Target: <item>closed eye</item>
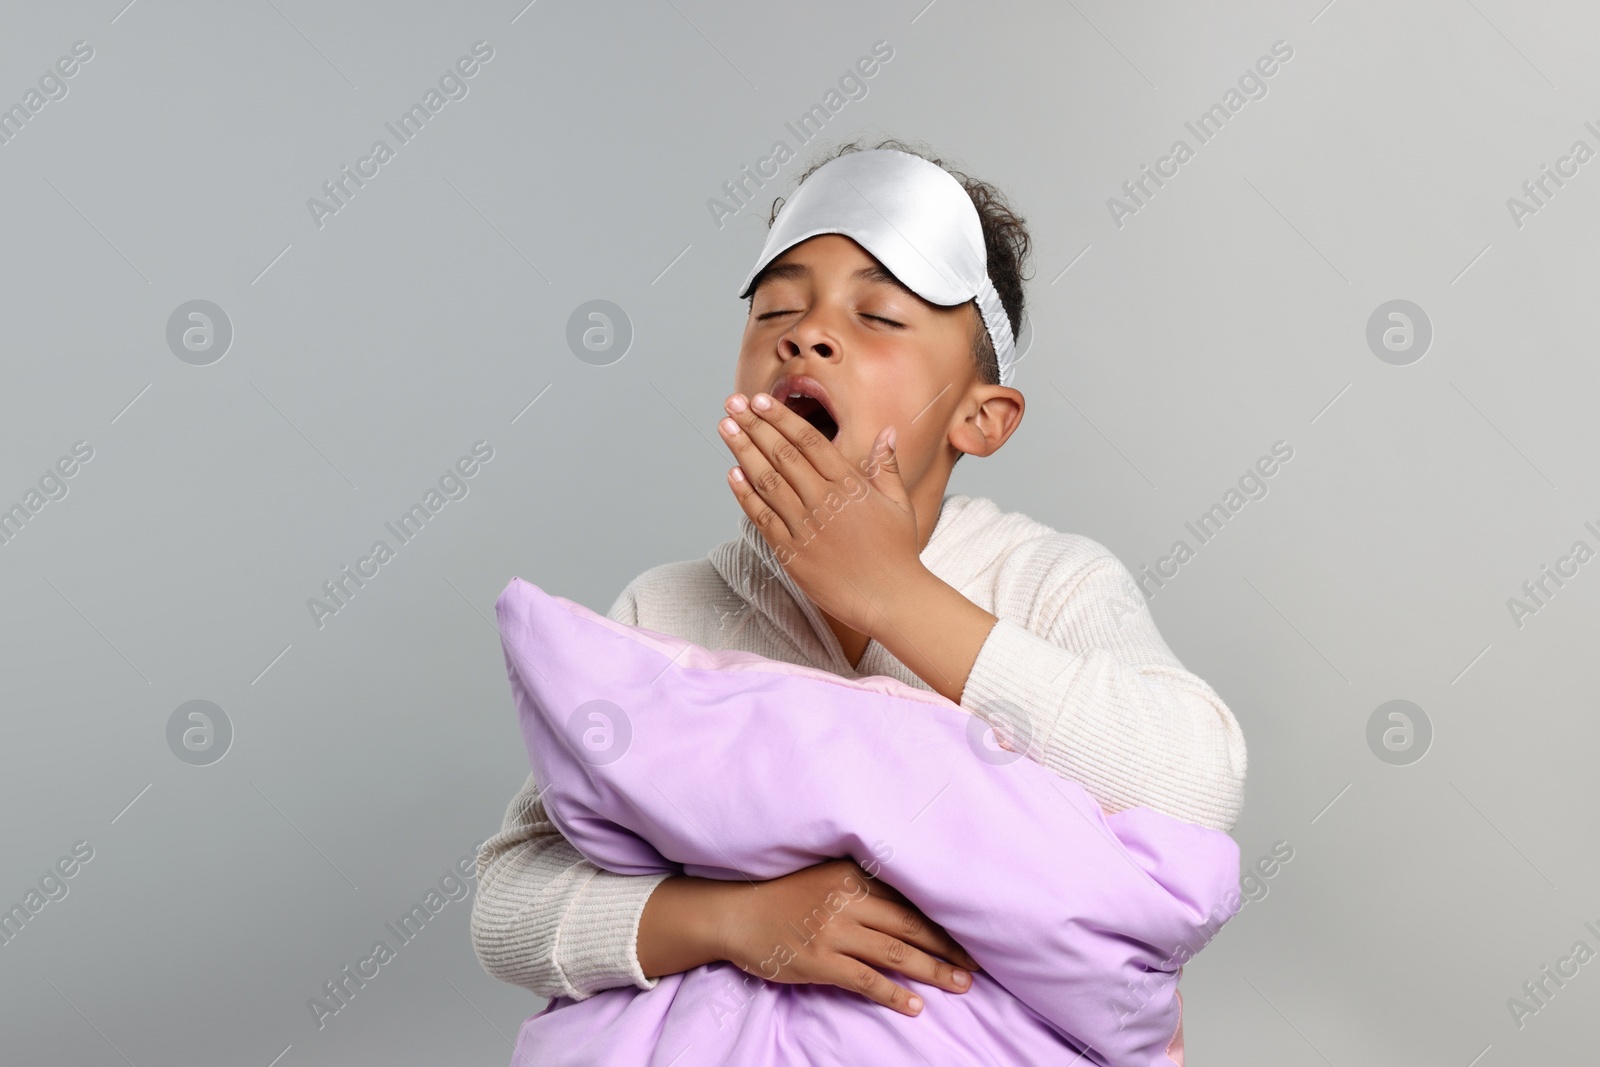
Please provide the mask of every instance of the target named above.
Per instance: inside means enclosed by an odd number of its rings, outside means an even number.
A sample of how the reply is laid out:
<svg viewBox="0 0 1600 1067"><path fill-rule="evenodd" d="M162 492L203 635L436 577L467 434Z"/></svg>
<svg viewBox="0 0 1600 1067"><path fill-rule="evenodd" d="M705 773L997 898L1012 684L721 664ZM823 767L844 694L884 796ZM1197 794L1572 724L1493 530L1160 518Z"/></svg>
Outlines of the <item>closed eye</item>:
<svg viewBox="0 0 1600 1067"><path fill-rule="evenodd" d="M779 316L798 313L792 310L778 310L764 313L755 317L758 321L762 321ZM904 328L904 324L884 317L864 313L862 317L879 321L896 328Z"/></svg>

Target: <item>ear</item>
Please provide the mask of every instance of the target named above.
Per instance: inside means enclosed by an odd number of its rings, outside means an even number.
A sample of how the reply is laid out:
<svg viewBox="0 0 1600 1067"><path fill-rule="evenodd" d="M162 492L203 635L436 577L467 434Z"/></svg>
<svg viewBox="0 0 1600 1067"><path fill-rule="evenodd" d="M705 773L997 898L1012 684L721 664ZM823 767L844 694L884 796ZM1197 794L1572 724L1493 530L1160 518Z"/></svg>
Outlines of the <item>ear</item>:
<svg viewBox="0 0 1600 1067"><path fill-rule="evenodd" d="M953 418L948 434L950 444L965 455L987 456L997 452L1020 424L1025 410L1025 399L1021 392L1013 388L995 385L978 385L973 387L968 400Z"/></svg>

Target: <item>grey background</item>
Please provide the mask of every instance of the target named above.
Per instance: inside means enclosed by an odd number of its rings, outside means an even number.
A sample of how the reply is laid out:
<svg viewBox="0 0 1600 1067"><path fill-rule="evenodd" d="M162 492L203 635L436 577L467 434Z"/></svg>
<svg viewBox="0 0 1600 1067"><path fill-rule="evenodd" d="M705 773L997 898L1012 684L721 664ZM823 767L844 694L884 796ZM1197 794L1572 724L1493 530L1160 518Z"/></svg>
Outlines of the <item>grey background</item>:
<svg viewBox="0 0 1600 1067"><path fill-rule="evenodd" d="M1185 973L1186 1031L1193 1062L1490 1065L1565 1062L1592 1047L1600 964L1590 963L1519 1029L1506 1002L1597 925L1595 648L1600 562L1590 562L1519 629L1506 601L1600 521L1593 441L1596 160L1518 228L1505 202L1600 120L1596 9L1573 2L1114 4L708 4L178 2L5 4L0 104L10 105L81 38L96 54L1 152L5 353L0 375L0 504L10 508L80 439L95 455L1 552L0 902L10 906L80 839L95 855L0 954L7 1063L210 1064L505 1063L519 1022L544 1001L481 972L467 938L468 901L453 902L320 1031L305 1003L497 825L526 768L490 611L513 574L603 611L630 577L733 537L737 515L716 430L744 319L733 290L761 245L765 212L816 152L785 130L881 39L895 52L821 135L913 138L1005 190L1033 226L1032 347L1017 369L1028 417L1002 454L961 464L950 487L1104 542L1137 574L1280 439L1295 455L1151 603L1168 644L1231 704L1250 744L1247 804L1235 832L1246 864L1286 841L1295 855ZM305 604L481 438L495 457L337 616L315 626ZM481 38L495 57L320 230L304 205ZM1255 98L1120 229L1106 203L1280 39L1295 50ZM168 716L195 698L218 703L235 730L226 758L197 768L167 748ZM192 367L166 347L168 316L194 298L223 307L235 336L220 362ZM622 306L635 333L623 359L594 367L566 347L568 315L595 298ZM1394 767L1367 747L1368 717L1391 698L1424 708L1435 733L1425 759ZM1368 315L1395 298L1424 308L1435 338L1421 360L1395 367L1366 346ZM798 153L739 220L718 230L705 202L782 138Z"/></svg>

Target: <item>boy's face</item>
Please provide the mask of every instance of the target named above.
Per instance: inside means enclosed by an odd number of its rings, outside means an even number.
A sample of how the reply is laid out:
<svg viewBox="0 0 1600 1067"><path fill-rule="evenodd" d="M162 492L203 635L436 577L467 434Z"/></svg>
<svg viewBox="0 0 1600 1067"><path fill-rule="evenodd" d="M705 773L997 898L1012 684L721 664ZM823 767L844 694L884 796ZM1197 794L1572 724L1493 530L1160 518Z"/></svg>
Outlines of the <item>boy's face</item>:
<svg viewBox="0 0 1600 1067"><path fill-rule="evenodd" d="M873 441L885 426L897 426L897 450L903 482L912 487L938 462L954 463L956 451L973 452L971 426L963 426L983 398L974 396L974 389L988 389L979 379L973 353L974 331L981 321L972 302L949 308L931 304L902 286L852 239L829 233L802 241L774 260L763 273L753 294L736 370L735 390L749 397L771 389L785 374L814 377L828 393L839 428L832 442L859 471L865 468Z"/></svg>

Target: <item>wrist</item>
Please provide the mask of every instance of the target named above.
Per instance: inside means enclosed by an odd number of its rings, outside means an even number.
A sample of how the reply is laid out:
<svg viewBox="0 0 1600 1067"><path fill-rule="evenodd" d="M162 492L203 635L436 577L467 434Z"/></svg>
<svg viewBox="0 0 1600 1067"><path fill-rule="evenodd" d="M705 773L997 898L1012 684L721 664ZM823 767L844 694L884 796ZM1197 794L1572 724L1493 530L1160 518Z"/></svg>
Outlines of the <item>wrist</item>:
<svg viewBox="0 0 1600 1067"><path fill-rule="evenodd" d="M919 616L939 601L943 593L954 590L919 560L886 585L888 590L875 605L871 617L859 630L881 644L888 644L886 639L904 625L903 619Z"/></svg>
<svg viewBox="0 0 1600 1067"><path fill-rule="evenodd" d="M721 922L723 882L684 875L675 875L660 881L646 902L639 924L636 953L642 971L648 978L681 972L719 959L723 934Z"/></svg>
<svg viewBox="0 0 1600 1067"><path fill-rule="evenodd" d="M705 952L716 960L735 961L741 931L749 929L748 914L759 888L759 884L740 881L705 880L703 907L700 912L702 924L698 939Z"/></svg>
<svg viewBox="0 0 1600 1067"><path fill-rule="evenodd" d="M960 704L967 677L999 616L979 606L924 566L918 575L904 577L902 590L875 620L869 635L931 688L954 703Z"/></svg>

